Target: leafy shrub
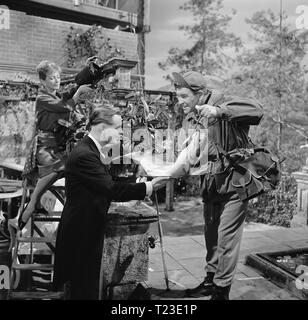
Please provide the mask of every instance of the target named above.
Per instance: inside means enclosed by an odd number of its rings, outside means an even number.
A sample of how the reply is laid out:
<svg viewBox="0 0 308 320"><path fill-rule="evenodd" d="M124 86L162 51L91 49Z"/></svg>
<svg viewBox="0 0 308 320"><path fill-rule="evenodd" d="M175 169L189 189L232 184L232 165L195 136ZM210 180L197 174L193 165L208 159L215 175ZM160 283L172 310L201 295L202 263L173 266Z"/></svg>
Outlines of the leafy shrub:
<svg viewBox="0 0 308 320"><path fill-rule="evenodd" d="M182 200L187 200L191 197L199 197L200 195L200 177L198 176L188 176L177 179L174 180L174 199L175 201L179 199ZM157 191L157 198L159 203L162 203L166 201L166 189L165 187L158 190ZM155 199L153 195L152 195L151 199L154 201Z"/></svg>
<svg viewBox="0 0 308 320"><path fill-rule="evenodd" d="M176 196L180 195L189 197L192 196L196 196L196 197L200 195L200 177L198 176L189 176L178 179L175 180L174 189L175 196Z"/></svg>
<svg viewBox="0 0 308 320"><path fill-rule="evenodd" d="M296 214L296 209L297 187L295 179L291 175L287 174L282 177L282 181L277 189L269 193L264 194L253 200L249 203L248 212L246 220L248 222L255 222L286 227L290 227L290 222L294 214Z"/></svg>
<svg viewBox="0 0 308 320"><path fill-rule="evenodd" d="M116 46L116 44L112 43L110 38L105 35L104 29L100 26L94 25L86 30L82 30L81 28L70 27L70 31L66 37L66 51L67 67L81 67L85 63L86 59L92 56L99 56L101 60L106 61L114 57L124 57L124 50Z"/></svg>

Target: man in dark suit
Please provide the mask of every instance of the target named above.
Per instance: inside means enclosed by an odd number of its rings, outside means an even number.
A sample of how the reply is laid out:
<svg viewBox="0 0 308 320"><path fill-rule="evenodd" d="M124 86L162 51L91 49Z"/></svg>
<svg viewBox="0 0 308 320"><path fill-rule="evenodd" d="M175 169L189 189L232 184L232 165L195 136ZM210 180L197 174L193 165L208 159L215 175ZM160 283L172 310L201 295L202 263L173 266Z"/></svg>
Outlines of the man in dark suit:
<svg viewBox="0 0 308 320"><path fill-rule="evenodd" d="M115 143L119 136L122 120L113 107L105 103L101 107L94 109L88 121L91 128L89 135L83 138L72 151L66 164L65 174L66 180L66 194L67 198L59 225L56 244L55 268L54 277L54 289L58 289L67 283L70 289L70 299L84 299L97 300L99 296L99 279L106 217L111 201L118 201L141 200L151 195L152 191L164 186L168 180L164 178L155 178L151 182L139 183L114 182L108 170L108 166L103 163L106 156L103 151L104 146Z"/></svg>

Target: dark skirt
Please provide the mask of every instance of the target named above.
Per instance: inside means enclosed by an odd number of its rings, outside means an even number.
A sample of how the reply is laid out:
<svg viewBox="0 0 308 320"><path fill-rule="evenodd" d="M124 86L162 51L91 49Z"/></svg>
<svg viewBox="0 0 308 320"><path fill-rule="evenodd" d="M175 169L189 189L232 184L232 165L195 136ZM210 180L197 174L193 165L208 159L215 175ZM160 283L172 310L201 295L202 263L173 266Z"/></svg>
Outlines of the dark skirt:
<svg viewBox="0 0 308 320"><path fill-rule="evenodd" d="M53 172L63 171L66 157L66 152L57 145L55 137L53 133L47 132L43 132L39 131L38 134L36 155L39 178L45 176Z"/></svg>
<svg viewBox="0 0 308 320"><path fill-rule="evenodd" d="M31 142L30 149L28 154L23 172L23 176L29 179L34 182L38 177L40 178L45 176L53 172L59 172L64 170L64 166L66 158L66 151L59 147L57 143L54 134L50 132L39 131L35 136Z"/></svg>

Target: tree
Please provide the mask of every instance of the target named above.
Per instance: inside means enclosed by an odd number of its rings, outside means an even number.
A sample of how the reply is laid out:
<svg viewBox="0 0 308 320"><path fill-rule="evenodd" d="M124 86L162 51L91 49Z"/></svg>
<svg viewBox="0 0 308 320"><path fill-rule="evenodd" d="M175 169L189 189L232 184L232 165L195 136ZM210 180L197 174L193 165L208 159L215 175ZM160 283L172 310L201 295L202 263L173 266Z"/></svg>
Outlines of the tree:
<svg viewBox="0 0 308 320"><path fill-rule="evenodd" d="M192 47L187 49L171 48L169 51L169 56L165 62L158 63L161 69L165 70L171 66L175 65L184 71L188 69L203 72L205 69L207 74L213 74L214 72L218 75L231 60L230 56L225 53L225 49L235 49L236 51L240 48L241 44L240 38L227 31L229 23L233 17L219 13L223 7L222 0L189 0L180 7L180 10L189 11L193 14L194 20L194 25L181 25L178 30L183 30L194 43ZM235 15L235 9L231 13Z"/></svg>
<svg viewBox="0 0 308 320"><path fill-rule="evenodd" d="M307 69L303 62L308 42L308 31L301 32L294 30L286 23L287 18L286 14L275 15L272 10L256 12L251 19L245 19L253 31L251 37L255 44L253 49L243 51L238 57L238 71L232 77L229 83L230 92L245 96L250 95L259 99L265 107L265 118L262 124L258 129L258 137L264 144L271 144L280 152L285 155L292 153L292 159L295 155L303 157L303 152L299 152L299 145L305 143L308 138L308 109L307 82L306 77ZM290 167L294 168L293 164L289 163Z"/></svg>

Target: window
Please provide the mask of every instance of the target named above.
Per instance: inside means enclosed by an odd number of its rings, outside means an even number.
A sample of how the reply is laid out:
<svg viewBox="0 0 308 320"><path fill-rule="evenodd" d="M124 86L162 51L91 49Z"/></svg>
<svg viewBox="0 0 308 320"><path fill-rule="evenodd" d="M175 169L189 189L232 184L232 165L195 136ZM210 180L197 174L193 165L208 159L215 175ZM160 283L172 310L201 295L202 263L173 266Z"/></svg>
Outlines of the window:
<svg viewBox="0 0 308 320"><path fill-rule="evenodd" d="M118 0L98 0L98 4L103 6L115 9L118 9Z"/></svg>

